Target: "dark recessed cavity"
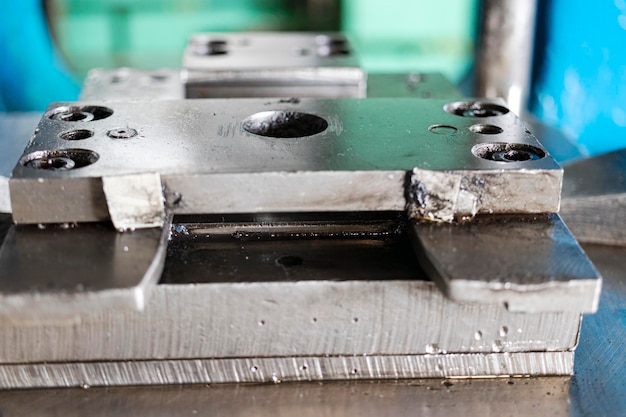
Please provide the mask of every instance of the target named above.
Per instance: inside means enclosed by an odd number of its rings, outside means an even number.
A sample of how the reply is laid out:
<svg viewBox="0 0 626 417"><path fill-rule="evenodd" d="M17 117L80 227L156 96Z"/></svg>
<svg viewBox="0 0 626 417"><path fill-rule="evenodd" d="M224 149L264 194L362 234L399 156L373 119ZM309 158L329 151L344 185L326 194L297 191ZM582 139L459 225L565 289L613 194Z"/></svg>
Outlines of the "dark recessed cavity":
<svg viewBox="0 0 626 417"><path fill-rule="evenodd" d="M44 151L39 151L31 153L23 157L20 161L21 165L30 168L57 171L64 171L81 168L93 164L99 159L99 155L92 151L81 149L60 149L62 150Z"/></svg>
<svg viewBox="0 0 626 417"><path fill-rule="evenodd" d="M474 101L476 102L457 102L449 103L444 106L445 111L452 114L464 117L489 117L500 116L508 113L510 110L503 106L497 104L486 102Z"/></svg>
<svg viewBox="0 0 626 417"><path fill-rule="evenodd" d="M503 129L498 126L487 124L477 124L469 127L469 130L475 133L482 134L488 134L490 135L495 134L499 134L503 132Z"/></svg>
<svg viewBox="0 0 626 417"><path fill-rule="evenodd" d="M341 37L324 35L318 35L315 39L317 46L317 54L324 57L335 56L348 55L351 53L347 39Z"/></svg>
<svg viewBox="0 0 626 417"><path fill-rule="evenodd" d="M328 123L322 118L316 115L305 113L290 111L267 111L254 114L243 121L242 126L245 131L257 135L276 138L294 138L310 136L323 132L328 128Z"/></svg>
<svg viewBox="0 0 626 417"><path fill-rule="evenodd" d="M472 149L472 153L476 156L484 159L501 162L522 162L542 159L547 154L541 149L527 144L511 143L486 143L475 145Z"/></svg>
<svg viewBox="0 0 626 417"><path fill-rule="evenodd" d="M454 134L457 132L457 128L452 126L439 124L435 124L437 125L432 125L428 128L430 132L441 135L449 135Z"/></svg>
<svg viewBox="0 0 626 417"><path fill-rule="evenodd" d="M113 114L113 110L109 108L101 106L63 106L50 111L45 115L50 119L70 122L83 121L89 121L105 119Z"/></svg>
<svg viewBox="0 0 626 417"><path fill-rule="evenodd" d="M203 42L197 42L197 41L192 44L193 52L195 55L204 56L209 56L226 55L228 52L228 46L226 41L222 40L210 40Z"/></svg>
<svg viewBox="0 0 626 417"><path fill-rule="evenodd" d="M59 136L61 139L73 141L76 140L81 140L89 138L93 136L94 132L90 130L84 129L76 129L78 130L73 130L60 133Z"/></svg>

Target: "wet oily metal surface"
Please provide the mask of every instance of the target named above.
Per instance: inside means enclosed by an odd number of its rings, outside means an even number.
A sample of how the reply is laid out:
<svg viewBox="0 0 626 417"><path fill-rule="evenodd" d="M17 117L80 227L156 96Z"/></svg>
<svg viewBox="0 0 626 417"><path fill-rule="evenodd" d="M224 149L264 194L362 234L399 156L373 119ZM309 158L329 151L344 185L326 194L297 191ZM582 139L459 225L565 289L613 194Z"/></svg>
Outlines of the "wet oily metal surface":
<svg viewBox="0 0 626 417"><path fill-rule="evenodd" d="M413 235L418 254L427 272L439 285L443 292L453 300L480 302L503 302L511 311L568 311L593 312L597 309L602 281L598 272L557 214L540 215L511 216L503 215L479 216L470 223L452 224L439 224L414 222Z"/></svg>
<svg viewBox="0 0 626 417"><path fill-rule="evenodd" d="M483 212L555 212L558 208L562 170L548 154L539 159L526 158L527 153L503 151L507 161L484 159L475 149L483 144L513 142L544 155L538 142L511 112L490 114L483 111L472 117L473 106L457 114L443 109L447 101L414 99L314 100L243 99L100 103L67 105L55 104L41 122L37 134L14 171L11 188L15 220L19 223L105 220L109 218L101 183L102 177L156 172L160 173L168 201L176 214L252 212L343 211L404 211L408 197L416 215L446 221ZM71 170L35 169L33 159L60 156L63 151L73 155L86 155L90 164ZM300 131L281 138L280 125L263 130L264 123L286 119L280 114L309 115L323 122L301 124ZM64 140L58 135L73 129L92 130L93 136L77 141ZM121 127L133 128L138 134L128 139L112 139L107 132ZM476 123L500 126L502 133L486 134L469 130ZM107 108L106 117L86 117L82 109ZM417 184L422 192L418 196L409 192L408 184ZM56 160L52 158L44 167L55 167ZM453 187L440 186L449 182Z"/></svg>

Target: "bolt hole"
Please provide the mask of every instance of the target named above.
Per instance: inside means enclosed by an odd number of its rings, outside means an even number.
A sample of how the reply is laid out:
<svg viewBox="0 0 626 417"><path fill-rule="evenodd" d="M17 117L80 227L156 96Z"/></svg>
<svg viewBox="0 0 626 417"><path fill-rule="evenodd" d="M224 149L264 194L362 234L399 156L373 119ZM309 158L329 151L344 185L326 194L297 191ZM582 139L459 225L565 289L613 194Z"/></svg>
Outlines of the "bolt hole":
<svg viewBox="0 0 626 417"><path fill-rule="evenodd" d="M323 57L340 56L350 55L351 52L349 46L347 39L341 37L325 35L318 35L315 39L316 44L318 45L317 52L318 55Z"/></svg>
<svg viewBox="0 0 626 417"><path fill-rule="evenodd" d="M328 123L322 118L312 114L289 111L267 111L254 114L243 121L242 127L246 131L253 134L267 137L280 138L294 138L310 136L320 133L328 128Z"/></svg>
<svg viewBox="0 0 626 417"><path fill-rule="evenodd" d="M100 120L108 117L113 114L113 110L109 108L101 106L63 106L52 110L46 113L46 117L50 119L70 122Z"/></svg>
<svg viewBox="0 0 626 417"><path fill-rule="evenodd" d="M138 133L135 129L126 127L124 128L119 128L111 130L107 132L107 136L114 139L128 139L133 137L137 135Z"/></svg>
<svg viewBox="0 0 626 417"><path fill-rule="evenodd" d="M65 171L84 167L95 163L99 158L98 154L92 151L80 149L63 149L65 150L45 151L39 151L31 153L25 156L20 160L20 164L26 167L37 169L56 171Z"/></svg>
<svg viewBox="0 0 626 417"><path fill-rule="evenodd" d="M356 369L352 369L351 374L355 375L358 374L358 370Z"/></svg>
<svg viewBox="0 0 626 417"><path fill-rule="evenodd" d="M457 128L452 126L446 125L437 124L435 125L431 125L428 129L430 132L441 135L449 135L454 134L457 132Z"/></svg>
<svg viewBox="0 0 626 417"><path fill-rule="evenodd" d="M89 130L83 129L79 129L77 130L67 131L60 134L59 135L60 138L66 140L81 140L89 138L93 136L94 132Z"/></svg>
<svg viewBox="0 0 626 417"><path fill-rule="evenodd" d="M258 323L259 326L264 326L266 324L265 320L260 320Z"/></svg>
<svg viewBox="0 0 626 417"><path fill-rule="evenodd" d="M193 46L193 54L200 56L212 56L225 55L228 53L227 42L222 40L209 40L211 41L194 43Z"/></svg>
<svg viewBox="0 0 626 417"><path fill-rule="evenodd" d="M500 116L508 113L510 111L506 107L492 103L476 101L477 102L459 102L449 103L444 106L445 111L452 114L464 117L489 117Z"/></svg>
<svg viewBox="0 0 626 417"><path fill-rule="evenodd" d="M256 373L258 371L258 367L256 366L252 366L250 369L250 370L252 373Z"/></svg>
<svg viewBox="0 0 626 417"><path fill-rule="evenodd" d="M539 148L527 144L509 143L485 143L476 145L472 149L472 153L476 156L485 159L500 162L522 162L542 159L546 155L544 151Z"/></svg>
<svg viewBox="0 0 626 417"><path fill-rule="evenodd" d="M356 324L357 322L358 324L359 319L356 317L352 319L352 322Z"/></svg>
<svg viewBox="0 0 626 417"><path fill-rule="evenodd" d="M495 134L499 134L503 132L503 129L499 127L494 125L484 124L477 124L469 127L469 130L475 133L482 134L486 134L490 135Z"/></svg>
<svg viewBox="0 0 626 417"><path fill-rule="evenodd" d="M287 256L282 256L276 259L276 262L277 266L285 267L288 268L302 265L303 263L303 259L297 256L285 255Z"/></svg>

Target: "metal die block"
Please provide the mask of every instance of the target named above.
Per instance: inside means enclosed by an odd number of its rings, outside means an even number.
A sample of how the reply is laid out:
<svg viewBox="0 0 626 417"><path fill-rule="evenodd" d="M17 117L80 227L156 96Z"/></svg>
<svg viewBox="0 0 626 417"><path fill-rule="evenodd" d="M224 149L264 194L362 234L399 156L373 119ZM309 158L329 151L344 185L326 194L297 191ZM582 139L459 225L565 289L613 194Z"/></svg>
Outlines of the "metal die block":
<svg viewBox="0 0 626 417"><path fill-rule="evenodd" d="M394 218L336 222L258 218L253 222L177 222L172 228L165 268L160 283L152 290L143 311L107 309L83 315L78 323L54 322L27 325L0 322L0 383L2 387L148 384L198 382L244 382L366 378L479 377L499 375L527 375L570 374L580 321L579 311L523 313L510 312L501 303L459 303L448 300L418 267L406 230ZM22 378L25 371L32 377Z"/></svg>
<svg viewBox="0 0 626 417"><path fill-rule="evenodd" d="M413 233L417 253L428 273L439 285L444 294L456 301L488 303L496 302L503 303L510 311L566 311L593 312L597 311L602 281L600 275L570 232L557 214L518 216L479 216L469 223L453 224L438 224L414 222Z"/></svg>
<svg viewBox="0 0 626 417"><path fill-rule="evenodd" d="M541 213L558 211L562 170L514 115L496 101L449 102L445 100L381 99L298 100L262 99L84 103L54 103L39 124L39 131L16 166L10 184L14 219L18 224L106 220L108 211L102 185L103 178L125 175L160 174L167 204L175 214L278 212L403 211L407 205L412 216L437 221L450 221L483 213ZM72 131L90 131L88 137L72 141L66 138Z"/></svg>
<svg viewBox="0 0 626 417"><path fill-rule="evenodd" d="M183 62L184 71L183 80L188 98L243 97L323 97L327 98L350 97L365 97L367 78L345 36L335 33L316 34L296 33L268 33L202 33L193 35L185 51Z"/></svg>
<svg viewBox="0 0 626 417"><path fill-rule="evenodd" d="M83 85L79 99L83 101L94 100L120 101L131 100L170 100L185 99L185 94L180 69L143 70L130 68L108 69L97 68L89 71Z"/></svg>

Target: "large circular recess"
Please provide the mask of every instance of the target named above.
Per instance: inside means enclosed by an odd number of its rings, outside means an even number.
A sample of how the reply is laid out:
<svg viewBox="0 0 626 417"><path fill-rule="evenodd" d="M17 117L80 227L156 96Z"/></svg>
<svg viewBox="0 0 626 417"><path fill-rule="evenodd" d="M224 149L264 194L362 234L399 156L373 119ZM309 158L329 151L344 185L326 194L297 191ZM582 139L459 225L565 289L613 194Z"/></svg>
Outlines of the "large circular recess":
<svg viewBox="0 0 626 417"><path fill-rule="evenodd" d="M295 138L311 136L323 132L328 128L328 124L326 120L316 115L306 113L291 111L265 111L253 115L244 120L242 124L243 129L248 132L257 135L274 138Z"/></svg>

